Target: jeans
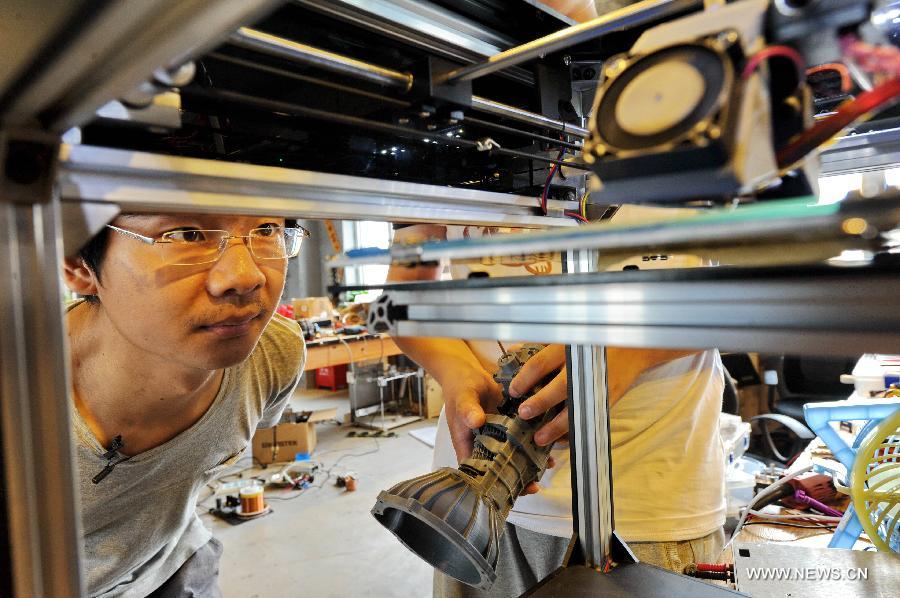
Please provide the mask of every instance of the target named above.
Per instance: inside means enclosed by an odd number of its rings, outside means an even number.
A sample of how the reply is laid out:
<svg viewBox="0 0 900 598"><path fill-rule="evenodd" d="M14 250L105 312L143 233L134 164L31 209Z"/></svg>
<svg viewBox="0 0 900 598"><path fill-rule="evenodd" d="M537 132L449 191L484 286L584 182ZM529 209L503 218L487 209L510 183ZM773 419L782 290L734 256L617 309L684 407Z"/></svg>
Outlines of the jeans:
<svg viewBox="0 0 900 598"><path fill-rule="evenodd" d="M433 584L433 598L498 598L519 596L560 567L570 539L535 532L506 523L505 533L501 539L496 581L489 591L480 590L462 583L435 570ZM686 564L698 562L715 563L724 546L724 531L720 528L707 536L689 540L661 542L635 542L627 544L639 561L681 573Z"/></svg>
<svg viewBox="0 0 900 598"><path fill-rule="evenodd" d="M209 542L202 546L165 582L151 594L149 598L223 598L218 585L219 561L223 550L222 543L213 537Z"/></svg>

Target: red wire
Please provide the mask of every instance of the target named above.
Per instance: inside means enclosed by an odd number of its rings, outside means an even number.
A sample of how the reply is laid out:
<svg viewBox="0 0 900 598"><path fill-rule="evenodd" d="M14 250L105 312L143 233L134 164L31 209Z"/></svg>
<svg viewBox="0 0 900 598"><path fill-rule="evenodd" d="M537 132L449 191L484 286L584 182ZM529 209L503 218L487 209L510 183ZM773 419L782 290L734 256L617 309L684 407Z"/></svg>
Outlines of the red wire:
<svg viewBox="0 0 900 598"><path fill-rule="evenodd" d="M841 78L841 90L844 92L848 92L852 90L853 85L849 70L844 64L838 63L826 63L807 69L806 73L807 77L822 72L831 71L835 71L839 73Z"/></svg>
<svg viewBox="0 0 900 598"><path fill-rule="evenodd" d="M583 223L587 223L588 221L585 217L578 213L577 212L565 211L564 214L577 220L578 220Z"/></svg>
<svg viewBox="0 0 900 598"><path fill-rule="evenodd" d="M697 570L703 571L728 572L730 567L733 568L733 565L725 564L696 563Z"/></svg>
<svg viewBox="0 0 900 598"><path fill-rule="evenodd" d="M793 61L797 69L799 82L804 80L805 62L801 55L795 50L788 46L777 45L767 47L750 57L745 65L741 75L741 79L747 79L759 66L763 61L775 56L780 56L788 58Z"/></svg>
<svg viewBox="0 0 900 598"><path fill-rule="evenodd" d="M542 191L541 200L541 207L543 215L547 215L547 209L548 193L550 184L559 166L558 164L554 163L550 169Z"/></svg>
<svg viewBox="0 0 900 598"><path fill-rule="evenodd" d="M882 107L900 96L900 78L894 78L869 91L860 93L856 98L843 103L834 115L818 122L813 126L794 137L789 143L778 152L777 159L779 168L785 168L797 162L816 148L829 140L850 124L877 108Z"/></svg>

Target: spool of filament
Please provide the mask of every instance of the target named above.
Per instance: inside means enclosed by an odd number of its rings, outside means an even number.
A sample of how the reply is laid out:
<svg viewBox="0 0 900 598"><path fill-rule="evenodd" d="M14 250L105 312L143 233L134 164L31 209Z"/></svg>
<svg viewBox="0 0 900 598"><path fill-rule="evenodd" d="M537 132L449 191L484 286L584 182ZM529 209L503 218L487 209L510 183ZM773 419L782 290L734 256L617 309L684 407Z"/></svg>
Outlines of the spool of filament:
<svg viewBox="0 0 900 598"><path fill-rule="evenodd" d="M263 495L263 487L259 485L252 485L245 488L241 489L239 494L241 505L239 514L243 516L252 516L262 513L266 508Z"/></svg>

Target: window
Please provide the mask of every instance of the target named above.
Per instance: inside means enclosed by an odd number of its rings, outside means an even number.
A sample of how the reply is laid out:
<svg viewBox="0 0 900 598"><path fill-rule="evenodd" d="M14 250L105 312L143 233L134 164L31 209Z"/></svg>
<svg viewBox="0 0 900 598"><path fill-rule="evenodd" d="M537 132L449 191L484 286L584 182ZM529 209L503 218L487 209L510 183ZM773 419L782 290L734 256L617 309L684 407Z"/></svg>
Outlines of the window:
<svg viewBox="0 0 900 598"><path fill-rule="evenodd" d="M391 223L372 221L345 221L342 225L343 249L347 251L355 249L376 247L382 249L386 249L390 246L393 234ZM345 268L345 285L380 285L387 279L388 265L367 265ZM381 290L358 293L354 297L354 302L370 302L381 294Z"/></svg>
<svg viewBox="0 0 900 598"><path fill-rule="evenodd" d="M862 173L852 173L847 174L819 177L819 191L818 204L832 204L843 200L850 192L859 190L862 185Z"/></svg>

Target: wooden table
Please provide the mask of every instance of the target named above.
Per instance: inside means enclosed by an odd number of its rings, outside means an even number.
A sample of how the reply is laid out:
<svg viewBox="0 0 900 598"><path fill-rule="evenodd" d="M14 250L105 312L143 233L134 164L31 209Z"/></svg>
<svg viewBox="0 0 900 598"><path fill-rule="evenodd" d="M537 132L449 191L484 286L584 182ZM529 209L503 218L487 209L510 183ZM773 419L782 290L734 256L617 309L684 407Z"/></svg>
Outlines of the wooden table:
<svg viewBox="0 0 900 598"><path fill-rule="evenodd" d="M328 337L307 341L307 359L304 367L304 371L314 370L319 368L346 364L354 362L379 359L403 353L389 336L381 334L364 334L362 335L350 335L335 337Z"/></svg>

